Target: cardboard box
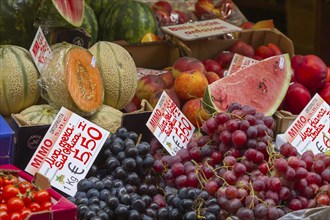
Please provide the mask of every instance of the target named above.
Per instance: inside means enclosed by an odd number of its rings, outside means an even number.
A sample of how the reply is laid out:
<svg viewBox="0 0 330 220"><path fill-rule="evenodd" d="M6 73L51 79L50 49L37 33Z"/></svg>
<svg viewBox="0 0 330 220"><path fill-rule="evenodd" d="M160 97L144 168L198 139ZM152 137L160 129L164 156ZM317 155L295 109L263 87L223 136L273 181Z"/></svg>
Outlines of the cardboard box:
<svg viewBox="0 0 330 220"><path fill-rule="evenodd" d="M46 220L44 219L53 220L59 220L68 219L73 220L77 219L77 206L51 188L46 189L50 193L52 200L53 204L54 204L49 211L43 211L32 213L27 217L27 220ZM20 178L30 182L31 182L35 179L32 176L16 167L13 165L7 164L9 165L0 165L0 170L4 170L16 172L19 177Z"/></svg>
<svg viewBox="0 0 330 220"><path fill-rule="evenodd" d="M275 133L274 132L275 138L277 134L281 134L285 133L285 132L294 120L296 119L297 115L293 115L293 114L287 111L281 110L280 111L276 111L273 116L273 117L275 120L276 124Z"/></svg>
<svg viewBox="0 0 330 220"><path fill-rule="evenodd" d="M11 119L9 123L15 133L15 153L13 163L14 165L23 170L24 170L43 138L50 126L51 125L28 125L21 120L14 114L12 114Z"/></svg>
<svg viewBox="0 0 330 220"><path fill-rule="evenodd" d="M0 115L0 164L9 164L13 162L14 156L14 132L11 128L7 123L5 119Z"/></svg>
<svg viewBox="0 0 330 220"><path fill-rule="evenodd" d="M152 133L146 125L147 122L152 112L153 108L147 100L142 100L141 103L141 108L138 110L134 112L128 113L124 113L122 119L122 125L130 131L134 131L135 132L139 135L141 135L141 140L149 142L154 137Z"/></svg>
<svg viewBox="0 0 330 220"><path fill-rule="evenodd" d="M221 36L217 37L207 38L190 41L184 41L177 39L173 36L172 42L179 47L181 52L181 56L191 56L196 58L202 60L210 58L214 58L218 53L222 51L229 50L229 48L234 42L238 40L242 40L247 43L251 45L255 48L269 43L273 43L279 46L283 53L288 53L291 58L294 54L294 46L292 41L286 36L278 30L274 28L269 28L271 29L245 30L238 33L234 33L232 38L225 39Z"/></svg>
<svg viewBox="0 0 330 220"><path fill-rule="evenodd" d="M172 66L174 63L180 56L179 48L175 45L171 44L171 42L167 40L162 40L164 41L159 41L130 45L122 41L118 41L113 43L117 43L125 48L131 55L137 67L140 67L152 69L162 69L165 67Z"/></svg>

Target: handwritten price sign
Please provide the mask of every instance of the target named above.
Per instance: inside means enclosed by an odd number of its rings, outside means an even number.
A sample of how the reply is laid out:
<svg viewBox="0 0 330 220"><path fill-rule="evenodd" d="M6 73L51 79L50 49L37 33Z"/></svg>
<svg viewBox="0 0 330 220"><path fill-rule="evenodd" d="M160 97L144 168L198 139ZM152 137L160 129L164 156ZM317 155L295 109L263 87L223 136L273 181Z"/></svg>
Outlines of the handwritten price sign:
<svg viewBox="0 0 330 220"><path fill-rule="evenodd" d="M304 109L297 117L287 130L284 135L285 140L295 146L300 154L308 150L314 151L314 154L320 153L329 153L330 151L330 109L328 104L317 94L316 94Z"/></svg>
<svg viewBox="0 0 330 220"><path fill-rule="evenodd" d="M184 115L180 110L170 98L164 90L161 96L147 123L147 126L154 135L160 142L163 146L171 155L175 155L178 150L185 148L188 142L192 136L194 132L195 128L192 124Z"/></svg>
<svg viewBox="0 0 330 220"><path fill-rule="evenodd" d="M62 107L56 118L50 127L25 170L33 175L38 172L49 178L52 186L62 191L73 197L77 190L76 184L85 177L109 134L109 132L99 127L76 114Z"/></svg>
<svg viewBox="0 0 330 220"><path fill-rule="evenodd" d="M47 62L51 55L51 50L45 37L40 27L38 29L35 37L30 48L30 52L35 63L40 73L45 66Z"/></svg>

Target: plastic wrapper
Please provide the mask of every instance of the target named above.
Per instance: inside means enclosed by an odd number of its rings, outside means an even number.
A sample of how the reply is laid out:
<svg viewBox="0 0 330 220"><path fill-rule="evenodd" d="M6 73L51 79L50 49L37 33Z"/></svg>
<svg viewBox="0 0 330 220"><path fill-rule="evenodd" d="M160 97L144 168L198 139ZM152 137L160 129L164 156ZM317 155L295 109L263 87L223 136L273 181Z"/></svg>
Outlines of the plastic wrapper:
<svg viewBox="0 0 330 220"><path fill-rule="evenodd" d="M291 212L285 215L278 219L279 220L328 220L330 217L330 206L323 206L325 207L320 207L309 209L305 209Z"/></svg>
<svg viewBox="0 0 330 220"><path fill-rule="evenodd" d="M194 5L196 1L190 0L192 1L176 0L159 1L157 0L139 0L141 1L149 5L149 6L152 10L158 23L158 27L180 24L196 21L198 20L198 19L194 12ZM158 36L162 36L162 34L159 30Z"/></svg>
<svg viewBox="0 0 330 220"><path fill-rule="evenodd" d="M96 113L103 103L104 91L101 74L96 64L96 60L87 49L68 43L60 43L51 46L52 56L41 71L41 75L39 80L39 84L42 89L41 96L51 105L60 110L62 106L82 116L88 116ZM75 48L79 49L74 51Z"/></svg>

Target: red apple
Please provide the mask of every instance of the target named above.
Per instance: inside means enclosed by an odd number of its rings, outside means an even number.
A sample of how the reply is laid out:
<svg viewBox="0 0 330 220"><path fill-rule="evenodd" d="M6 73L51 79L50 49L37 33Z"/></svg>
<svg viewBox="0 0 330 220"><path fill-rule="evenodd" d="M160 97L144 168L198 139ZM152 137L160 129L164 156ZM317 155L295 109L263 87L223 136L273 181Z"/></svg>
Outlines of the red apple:
<svg viewBox="0 0 330 220"><path fill-rule="evenodd" d="M158 10L166 12L168 14L170 14L172 10L172 7L170 3L169 2L160 0L160 1L155 2L152 6L152 8L154 11L158 11Z"/></svg>
<svg viewBox="0 0 330 220"><path fill-rule="evenodd" d="M326 102L330 105L330 82L327 82L321 89L319 92L319 94L325 101Z"/></svg>
<svg viewBox="0 0 330 220"><path fill-rule="evenodd" d="M262 45L258 47L255 52L255 55L261 57L262 59L266 59L267 58L275 55L275 54L272 49L271 50L268 46Z"/></svg>
<svg viewBox="0 0 330 220"><path fill-rule="evenodd" d="M174 84L174 78L172 72L173 71L168 71L159 75L162 80L164 81L166 89L167 88L169 88L173 86Z"/></svg>
<svg viewBox="0 0 330 220"><path fill-rule="evenodd" d="M255 53L255 52L254 48L250 45L244 42L244 41L239 40L235 42L231 45L231 46L229 50L234 53L237 53L241 55L249 57L253 57Z"/></svg>
<svg viewBox="0 0 330 220"><path fill-rule="evenodd" d="M172 72L175 79L181 72L183 72L192 70L196 70L202 73L206 72L205 71L205 68L203 63L199 60L195 58L185 56L187 57L181 57L177 59L173 65Z"/></svg>
<svg viewBox="0 0 330 220"><path fill-rule="evenodd" d="M229 51L222 51L220 52L215 56L214 60L220 64L223 69L226 68L228 68L230 65L234 55L235 54Z"/></svg>
<svg viewBox="0 0 330 220"><path fill-rule="evenodd" d="M295 82L290 85L284 99L284 109L292 113L293 114L300 114L301 112L309 102L311 100L311 96L310 93L306 87L300 83Z"/></svg>
<svg viewBox="0 0 330 220"><path fill-rule="evenodd" d="M268 47L272 50L274 55L281 55L282 53L281 49L278 47L279 46L273 43L268 43L267 46Z"/></svg>
<svg viewBox="0 0 330 220"><path fill-rule="evenodd" d="M159 100L164 90L167 94L172 100L176 105L179 109L181 106L180 100L175 91L173 87L168 89L162 90L160 90L155 93L151 96L149 100L148 100L152 107L155 107Z"/></svg>
<svg viewBox="0 0 330 220"><path fill-rule="evenodd" d="M316 90L322 87L326 83L327 77L327 72L328 70L326 65L322 60L322 59L315 55L305 55L302 59L300 63L298 63L298 64L294 70L294 74L297 81L304 85L306 87L311 90Z"/></svg>
<svg viewBox="0 0 330 220"><path fill-rule="evenodd" d="M214 72L219 75L220 74L221 66L218 62L212 59L205 59L207 60L203 60L202 62L204 65L206 71L210 71Z"/></svg>
<svg viewBox="0 0 330 220"><path fill-rule="evenodd" d="M303 57L303 55L294 55L291 59L291 65L292 69L295 69L300 62L301 64Z"/></svg>
<svg viewBox="0 0 330 220"><path fill-rule="evenodd" d="M327 70L328 68L327 75L327 82L330 82L330 67L328 65Z"/></svg>

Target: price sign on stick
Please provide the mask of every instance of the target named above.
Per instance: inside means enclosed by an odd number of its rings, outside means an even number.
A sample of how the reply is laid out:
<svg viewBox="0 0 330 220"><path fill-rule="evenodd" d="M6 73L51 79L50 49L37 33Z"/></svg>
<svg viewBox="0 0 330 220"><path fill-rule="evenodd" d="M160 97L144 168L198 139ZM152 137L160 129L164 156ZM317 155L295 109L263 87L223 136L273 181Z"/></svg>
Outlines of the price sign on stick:
<svg viewBox="0 0 330 220"><path fill-rule="evenodd" d="M195 128L193 125L185 116L176 105L170 98L164 90L161 96L150 117L146 124L149 129L160 142L163 146L171 155L175 155L178 150L185 148L188 142L191 138L194 132Z"/></svg>
<svg viewBox="0 0 330 220"><path fill-rule="evenodd" d="M45 66L48 60L51 56L51 50L49 45L45 37L43 32L39 26L35 37L29 50L34 61L40 73Z"/></svg>
<svg viewBox="0 0 330 220"><path fill-rule="evenodd" d="M71 196L74 196L77 190L77 183L84 178L89 170L103 145L109 133L109 132L90 122L76 114L62 107L60 111L44 137L32 158L24 170L33 175L38 172L49 178L52 186Z"/></svg>
<svg viewBox="0 0 330 220"><path fill-rule="evenodd" d="M304 153L305 151L310 150L315 154L322 153L330 153L330 109L328 104L316 93L311 100L293 122L284 134L284 139L288 142L295 146L300 154Z"/></svg>

